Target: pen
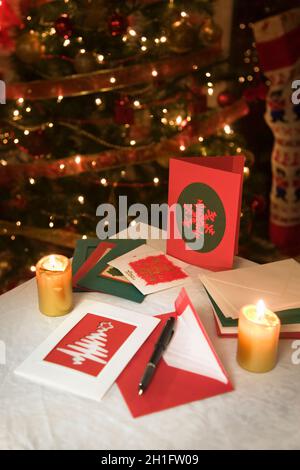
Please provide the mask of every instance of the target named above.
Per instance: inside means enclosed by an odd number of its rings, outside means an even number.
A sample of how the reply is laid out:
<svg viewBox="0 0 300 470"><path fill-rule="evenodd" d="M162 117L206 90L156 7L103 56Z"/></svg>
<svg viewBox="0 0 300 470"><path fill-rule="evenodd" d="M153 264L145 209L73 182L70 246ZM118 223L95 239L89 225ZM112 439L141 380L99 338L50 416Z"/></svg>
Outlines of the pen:
<svg viewBox="0 0 300 470"><path fill-rule="evenodd" d="M138 393L140 395L142 395L149 385L154 375L157 366L165 350L170 342L174 332L175 323L176 319L175 317L170 317L167 321L158 340L156 344L152 355L147 365L143 376L139 384Z"/></svg>

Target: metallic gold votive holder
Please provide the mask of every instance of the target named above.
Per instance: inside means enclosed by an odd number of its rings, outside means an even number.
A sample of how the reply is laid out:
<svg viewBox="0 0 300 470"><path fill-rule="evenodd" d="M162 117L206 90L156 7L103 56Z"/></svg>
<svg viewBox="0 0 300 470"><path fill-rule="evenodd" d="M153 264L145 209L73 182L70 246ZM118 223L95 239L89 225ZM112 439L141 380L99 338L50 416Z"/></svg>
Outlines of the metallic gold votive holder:
<svg viewBox="0 0 300 470"><path fill-rule="evenodd" d="M70 312L72 308L72 269L70 260L66 256L54 254L54 255L45 256L36 264L36 275L38 291L39 307L40 311L45 315L55 317L64 315Z"/></svg>

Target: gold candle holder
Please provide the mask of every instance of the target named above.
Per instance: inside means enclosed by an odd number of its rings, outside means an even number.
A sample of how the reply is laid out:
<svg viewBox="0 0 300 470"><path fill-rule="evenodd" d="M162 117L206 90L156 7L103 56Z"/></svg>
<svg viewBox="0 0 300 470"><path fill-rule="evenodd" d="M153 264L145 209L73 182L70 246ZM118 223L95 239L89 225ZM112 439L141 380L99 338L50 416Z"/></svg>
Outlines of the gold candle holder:
<svg viewBox="0 0 300 470"><path fill-rule="evenodd" d="M64 256L55 254L53 255L45 256L36 264L36 275L38 291L39 305L40 310L44 315L55 317L64 315L70 312L72 308L72 270L70 260Z"/></svg>
<svg viewBox="0 0 300 470"><path fill-rule="evenodd" d="M277 361L277 353L280 330L280 321L277 315L270 310L266 309L263 301L259 301L257 305L248 305L242 308L239 316L238 329L238 340L237 361L246 370L259 373L266 372L274 368Z"/></svg>

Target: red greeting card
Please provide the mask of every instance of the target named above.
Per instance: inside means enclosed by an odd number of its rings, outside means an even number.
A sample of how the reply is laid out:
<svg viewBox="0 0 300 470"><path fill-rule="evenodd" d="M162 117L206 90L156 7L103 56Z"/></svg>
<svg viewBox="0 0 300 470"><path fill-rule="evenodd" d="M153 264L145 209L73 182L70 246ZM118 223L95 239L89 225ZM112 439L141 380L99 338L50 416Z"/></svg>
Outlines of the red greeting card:
<svg viewBox="0 0 300 470"><path fill-rule="evenodd" d="M197 157L170 159L169 190L169 201L170 213L167 246L167 253L187 262L207 269L216 270L231 269L233 262L234 254L237 253L238 247L244 163L244 156L226 156L222 157Z"/></svg>

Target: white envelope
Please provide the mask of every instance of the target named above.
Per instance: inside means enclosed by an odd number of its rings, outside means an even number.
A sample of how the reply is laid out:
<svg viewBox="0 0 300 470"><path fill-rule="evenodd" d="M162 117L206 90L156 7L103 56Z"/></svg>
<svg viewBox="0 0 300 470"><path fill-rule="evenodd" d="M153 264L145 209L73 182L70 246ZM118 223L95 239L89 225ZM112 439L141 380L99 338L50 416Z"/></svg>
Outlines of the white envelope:
<svg viewBox="0 0 300 470"><path fill-rule="evenodd" d="M138 350L160 321L155 317L148 316L125 309L100 302L92 301L84 301L78 306L74 310L62 324L16 369L15 373L25 378L88 398L100 401L106 392L111 386ZM86 333L76 337L75 328L90 318L98 325L97 329L91 329L85 324ZM49 357L53 352L63 358L63 364L49 361ZM68 336L68 342L62 347L61 343ZM115 327L114 336L109 335ZM120 345L116 339L121 335ZM70 331L74 338L69 340ZM131 332L124 332L124 327ZM93 376L90 372L93 367Z"/></svg>
<svg viewBox="0 0 300 470"><path fill-rule="evenodd" d="M300 307L300 264L293 259L284 260L252 267L216 273L212 273L201 277L202 282L216 302L226 317L238 318L240 309L247 304L256 304L258 300L263 299L268 308L274 311L280 311Z"/></svg>
<svg viewBox="0 0 300 470"><path fill-rule="evenodd" d="M217 380L223 383L227 384L229 381L219 364L214 353L196 319L190 305L188 305L177 320L175 333L163 356L164 359L168 365L174 367Z"/></svg>
<svg viewBox="0 0 300 470"><path fill-rule="evenodd" d="M187 264L170 256L166 255L162 252L151 247L151 246L145 244L109 262L108 264L116 268L141 292L145 295L171 288L183 284L188 280L188 276L184 269L187 265ZM170 268L177 270L178 278L175 275L173 280L168 280L168 274L164 274L163 268L160 273L153 275L153 283L147 282L146 278L142 278L142 273L138 271L137 265L134 263L144 261L149 262L150 258L154 259L156 257L162 257L162 263L165 261L170 264ZM161 282L156 282L155 278L160 274L163 276L167 279ZM154 269L159 270L159 262ZM150 263L149 264L149 273L151 268Z"/></svg>

